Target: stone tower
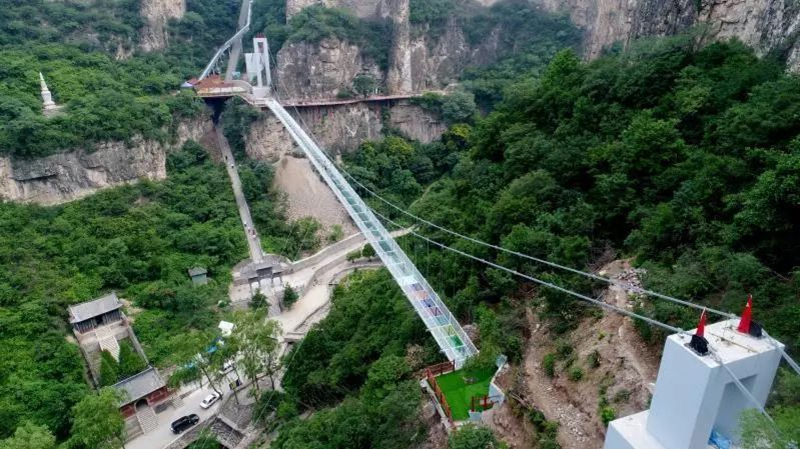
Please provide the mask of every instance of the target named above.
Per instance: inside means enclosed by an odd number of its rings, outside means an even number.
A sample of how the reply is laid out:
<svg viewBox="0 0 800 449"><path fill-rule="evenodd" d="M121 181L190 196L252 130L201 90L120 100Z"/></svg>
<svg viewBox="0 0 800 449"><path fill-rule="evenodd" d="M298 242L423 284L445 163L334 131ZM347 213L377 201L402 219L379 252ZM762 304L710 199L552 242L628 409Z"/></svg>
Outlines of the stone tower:
<svg viewBox="0 0 800 449"><path fill-rule="evenodd" d="M48 117L56 114L59 108L52 99L52 95L47 86L43 76L41 72L39 74L40 77L41 93L43 104L43 114Z"/></svg>

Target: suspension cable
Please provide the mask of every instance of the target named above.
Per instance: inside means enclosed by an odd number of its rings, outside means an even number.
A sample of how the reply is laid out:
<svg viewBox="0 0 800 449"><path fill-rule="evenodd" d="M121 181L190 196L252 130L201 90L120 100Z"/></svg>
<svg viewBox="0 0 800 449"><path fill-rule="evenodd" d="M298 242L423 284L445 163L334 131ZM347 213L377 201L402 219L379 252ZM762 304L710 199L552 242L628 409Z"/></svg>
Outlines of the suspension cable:
<svg viewBox="0 0 800 449"><path fill-rule="evenodd" d="M410 234L441 248L501 270L534 282L538 284L570 295L628 317L641 320L650 324L681 335L692 336L687 331L639 314L622 309L618 307L567 289L554 284L517 271L451 247L436 241L411 230ZM761 404L743 384L724 362L719 354L713 348L709 348L711 356L729 375L745 397L754 404L758 411L764 415L773 426L773 431L779 435L778 431L772 418ZM395 226L402 228L402 226L373 209L373 213Z"/></svg>
<svg viewBox="0 0 800 449"><path fill-rule="evenodd" d="M652 325L660 327L674 333L690 335L684 330L645 316L632 312L628 311L616 306L567 289L547 281L542 280L515 270L449 246L420 234L412 229L409 233L425 241L441 248L501 270L544 286L578 298L585 301L613 311L626 316L644 321ZM389 223L397 227L403 227L387 217L372 209L372 212Z"/></svg>
<svg viewBox="0 0 800 449"><path fill-rule="evenodd" d="M628 283L587 272L579 270L495 245L457 232L443 227L403 209L367 187L352 175L340 164L324 150L315 137L296 105L292 107L302 123L302 127L308 130L307 134L312 141L317 146L324 157L347 177L371 195L405 215L417 221L444 232L467 241L536 262L623 288L633 292L669 301L699 310L703 310L730 319L737 319L738 315L707 307L688 301L666 295ZM765 333L763 334L769 339L771 344L779 350L782 356L796 373L800 376L800 365L790 357L786 351L780 347L780 343ZM281 86L288 92L282 78L277 77ZM274 59L276 71L278 66L276 56ZM272 57L270 53L267 57Z"/></svg>

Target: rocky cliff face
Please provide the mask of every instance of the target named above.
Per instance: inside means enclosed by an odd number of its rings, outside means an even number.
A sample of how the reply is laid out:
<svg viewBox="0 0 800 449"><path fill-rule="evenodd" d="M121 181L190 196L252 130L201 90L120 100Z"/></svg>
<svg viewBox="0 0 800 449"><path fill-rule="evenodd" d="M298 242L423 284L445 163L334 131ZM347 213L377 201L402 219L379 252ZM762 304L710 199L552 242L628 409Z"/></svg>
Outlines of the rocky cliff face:
<svg viewBox="0 0 800 449"><path fill-rule="evenodd" d="M103 188L134 182L140 179L160 180L166 178L166 153L174 148L178 148L188 140L199 140L214 127L209 119L182 122L178 127L174 142L165 143L135 138L128 144L121 142L106 142L99 144L96 150L90 153L83 150L58 154L34 160L15 160L0 156L0 199L13 201L30 202L45 205L57 204L81 198Z"/></svg>
<svg viewBox="0 0 800 449"><path fill-rule="evenodd" d="M171 19L178 19L182 18L186 11L186 0L141 0L140 9L140 14L145 20L146 24L140 31L140 48L146 52L162 49L167 46L168 36L166 29L167 22Z"/></svg>
<svg viewBox="0 0 800 449"><path fill-rule="evenodd" d="M286 10L287 18L290 18L306 7L314 5L320 5L332 8L344 8L350 10L357 16L361 18L373 18L377 16L384 6L385 0L286 0Z"/></svg>
<svg viewBox="0 0 800 449"><path fill-rule="evenodd" d="M420 108L405 101L401 101L391 106L374 103L359 103L336 106L299 108L299 122L310 130L316 141L326 150L336 153L355 151L365 140L379 140L386 125L398 129L409 138L428 143L440 138L446 127L439 119ZM296 147L280 122L268 113L264 118L252 125L246 143L246 152L251 158L275 162L283 155L294 152ZM290 110L293 115L297 116L298 112Z"/></svg>
<svg viewBox="0 0 800 449"><path fill-rule="evenodd" d="M696 25L704 25L705 39L710 40L737 37L763 55L771 51L777 51L787 56L789 68L794 71L800 70L800 42L798 38L800 23L800 3L794 0L674 0L670 1L656 0L533 0L548 10L567 12L575 23L585 29L584 53L588 58L596 57L604 49L617 41L625 45L638 37L676 34Z"/></svg>
<svg viewBox="0 0 800 449"><path fill-rule="evenodd" d="M393 33L389 68L384 72L374 63L363 56L360 48L356 45L336 39L325 39L318 44L302 42L288 43L279 51L277 74L280 92L284 98L294 99L311 98L333 98L341 90L351 88L353 79L360 73L370 73L376 79L383 82L389 94L401 94L441 88L456 80L460 73L469 65L478 65L493 62L498 56L498 29L477 45L473 46L467 41L464 31L455 19L448 22L444 32L440 36L432 37L425 26L409 23L410 0L328 0L324 2L313 0L289 0L287 4L299 8L314 4L347 8L366 17L388 18L392 21ZM488 5L498 0L483 0Z"/></svg>
<svg viewBox="0 0 800 449"><path fill-rule="evenodd" d="M279 95L286 99L321 98L335 98L341 89L350 87L353 79L360 73L371 73L378 79L382 78L380 70L374 62L366 60L357 46L335 38L325 38L318 44L303 42L288 43L279 51L277 59L278 66L277 70L280 81L278 85Z"/></svg>

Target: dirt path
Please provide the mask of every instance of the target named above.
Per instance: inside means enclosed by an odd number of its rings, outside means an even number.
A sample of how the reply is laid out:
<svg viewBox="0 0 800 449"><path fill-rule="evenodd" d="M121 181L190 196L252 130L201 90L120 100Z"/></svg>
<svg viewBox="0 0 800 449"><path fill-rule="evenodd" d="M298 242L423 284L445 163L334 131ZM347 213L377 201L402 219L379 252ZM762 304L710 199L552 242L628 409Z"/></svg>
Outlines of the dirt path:
<svg viewBox="0 0 800 449"><path fill-rule="evenodd" d="M318 175L314 172L308 159L294 157L290 155L283 155L276 165L275 185L287 195L288 205L288 217L293 220L304 217L312 217L318 220L323 226L322 237L328 235L333 226L339 224L342 228L346 237L358 232L345 210L331 190Z"/></svg>

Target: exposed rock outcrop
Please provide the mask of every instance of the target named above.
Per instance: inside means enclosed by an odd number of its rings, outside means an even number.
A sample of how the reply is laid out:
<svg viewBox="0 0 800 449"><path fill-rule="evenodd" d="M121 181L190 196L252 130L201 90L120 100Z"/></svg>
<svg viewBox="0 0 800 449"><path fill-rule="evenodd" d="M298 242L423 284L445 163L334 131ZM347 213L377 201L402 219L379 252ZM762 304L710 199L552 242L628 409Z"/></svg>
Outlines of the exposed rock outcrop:
<svg viewBox="0 0 800 449"><path fill-rule="evenodd" d="M454 17L446 25L442 34L432 37L425 25L414 25L409 22L410 7L409 0L367 0L365 4L375 5L377 17L392 20L393 35L388 69L384 72L372 61L365 57L357 45L337 39L324 39L318 44L303 42L289 42L279 51L277 73L279 93L287 99L334 98L339 91L352 88L352 81L358 74L367 73L385 84L386 91L390 94L402 94L442 88L455 81L467 66L489 64L503 54L498 44L501 30L494 30L477 44L471 46L459 21ZM348 1L332 0L325 5L348 7Z"/></svg>
<svg viewBox="0 0 800 449"><path fill-rule="evenodd" d="M667 2L660 0L533 0L548 10L568 12L575 23L585 29L584 49L586 57L593 58L600 54L602 50L616 42L626 45L632 40L640 37L667 35L678 33L696 25L704 26L705 38L709 40L736 37L754 48L761 55L775 50L787 56L789 70L800 71L800 41L798 35L800 24L800 3L793 0L675 0Z"/></svg>
<svg viewBox="0 0 800 449"><path fill-rule="evenodd" d="M186 0L141 0L140 9L140 14L145 20L145 25L140 31L140 41L139 45L142 50L146 52L162 49L166 47L168 40L168 34L166 28L167 23L171 19L179 19L183 17L186 11Z"/></svg>
<svg viewBox="0 0 800 449"><path fill-rule="evenodd" d="M364 141L381 139L385 125L390 126L399 130L409 138L428 143L440 138L446 127L439 118L406 101L400 101L390 106L373 103L360 103L335 106L299 108L299 122L310 130L316 141L326 150L336 153L355 151ZM279 121L267 112L266 116L252 125L246 143L246 152L251 158L275 162L283 155L295 151L294 144ZM293 110L289 110L294 115L298 114Z"/></svg>
<svg viewBox="0 0 800 449"><path fill-rule="evenodd" d="M308 6L317 5L333 8L344 8L350 10L357 16L361 18L373 18L377 16L383 7L386 0L286 0L286 10L287 18L290 18Z"/></svg>
<svg viewBox="0 0 800 449"><path fill-rule="evenodd" d="M364 58L360 49L356 45L334 38L325 38L317 44L305 42L289 42L279 52L277 57L279 82L278 87L280 96L285 99L322 98L335 98L341 89L349 88L354 78L361 73L370 73L377 79L384 77L375 63Z"/></svg>
<svg viewBox="0 0 800 449"><path fill-rule="evenodd" d="M172 148L178 148L188 140L199 140L214 127L209 119L182 122L178 127L174 141L168 144L136 137L129 143L115 141L99 143L93 152L82 150L57 154L34 160L16 160L6 157L0 157L0 199L51 205L78 199L102 189L132 182L142 179L160 180L166 177L166 155Z"/></svg>
<svg viewBox="0 0 800 449"><path fill-rule="evenodd" d="M392 46L390 60L390 65L387 76L387 90L391 93L408 93L413 92L412 58L411 29L409 21L410 7L409 0L389 0L388 8L391 12L391 17L393 25L393 34L394 42Z"/></svg>

